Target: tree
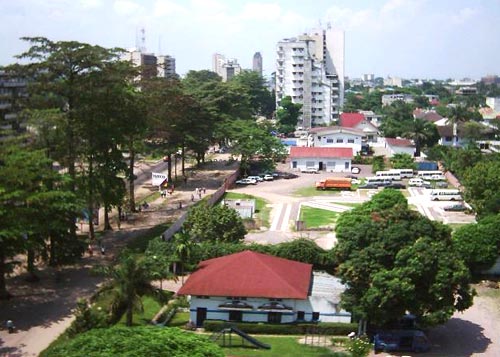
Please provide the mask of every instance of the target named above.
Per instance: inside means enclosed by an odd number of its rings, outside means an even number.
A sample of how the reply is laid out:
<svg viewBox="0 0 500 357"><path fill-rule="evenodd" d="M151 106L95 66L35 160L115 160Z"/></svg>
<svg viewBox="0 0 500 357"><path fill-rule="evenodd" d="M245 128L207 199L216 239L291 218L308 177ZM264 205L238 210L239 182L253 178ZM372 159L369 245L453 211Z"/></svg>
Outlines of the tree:
<svg viewBox="0 0 500 357"><path fill-rule="evenodd" d="M176 260L176 246L164 241L160 236L150 241L145 253L145 260L144 262L151 274L156 279L160 279L160 290L162 290L162 283L163 279L175 279L175 271L172 271L171 267ZM174 238L174 243L178 243L177 242Z"/></svg>
<svg viewBox="0 0 500 357"><path fill-rule="evenodd" d="M421 154L421 148L424 146L432 146L436 144L439 139L439 135L436 126L432 123L420 118L415 118L414 120L408 123L406 127L407 131L402 134L402 136L407 138L413 140L415 144L415 156L419 157Z"/></svg>
<svg viewBox="0 0 500 357"><path fill-rule="evenodd" d="M412 99L414 99L414 105L418 108L427 108L430 106L429 99L426 97L422 95L418 96L416 96Z"/></svg>
<svg viewBox="0 0 500 357"><path fill-rule="evenodd" d="M190 209L184 226L188 235L195 241L230 242L239 242L243 240L246 232L242 219L235 210L225 205L218 205L210 206L204 202Z"/></svg>
<svg viewBox="0 0 500 357"><path fill-rule="evenodd" d="M254 71L244 71L230 79L233 82L240 84L247 94L248 94L253 115L261 115L267 117L271 117L275 107L274 99L271 93L267 88L264 78L258 73Z"/></svg>
<svg viewBox="0 0 500 357"><path fill-rule="evenodd" d="M457 135L458 131L458 124L467 120L467 116L468 116L466 107L461 105L457 105L450 107L448 119L448 123L452 125L453 129L453 146L456 147L458 143L458 139Z"/></svg>
<svg viewBox="0 0 500 357"><path fill-rule="evenodd" d="M148 268L143 262L130 253L125 251L121 255L117 265L112 267L108 267L104 269L105 274L112 279L108 288L102 291L111 291L113 298L111 305L114 312L117 312L123 309L126 315L126 326L132 326L133 320L133 311L142 311L143 307L141 297L146 294L155 296L159 296L158 290L151 284L152 277Z"/></svg>
<svg viewBox="0 0 500 357"><path fill-rule="evenodd" d="M313 241L309 239L305 238L301 238L288 242L281 243L275 246L274 253L276 256L292 260L313 264L317 266L323 265L326 258L326 252L321 248Z"/></svg>
<svg viewBox="0 0 500 357"><path fill-rule="evenodd" d="M412 156L408 154L402 154L398 153L393 155L390 159L391 164L394 169L411 169L416 170L417 166Z"/></svg>
<svg viewBox="0 0 500 357"><path fill-rule="evenodd" d="M465 187L464 197L475 209L479 216L495 215L500 213L500 193L497 191L500 184L500 156L495 154L487 160L482 160L471 165L464 171L462 182Z"/></svg>
<svg viewBox="0 0 500 357"><path fill-rule="evenodd" d="M175 234L173 241L177 258L181 265L181 279L182 286L184 283L184 271L187 260L189 259L192 251L195 245L195 242L190 235L186 230L182 230Z"/></svg>
<svg viewBox="0 0 500 357"><path fill-rule="evenodd" d="M294 131L297 125L299 116L301 115L302 104L297 103L293 103L291 96L287 96L282 98L280 102L276 113L277 125L278 130L282 133L289 133Z"/></svg>
<svg viewBox="0 0 500 357"><path fill-rule="evenodd" d="M429 325L442 323L449 319L455 310L462 311L471 306L474 293L470 287L468 270L452 243L449 229L440 223L434 222L409 209L407 202L402 194L394 190L386 190L374 196L372 200L340 216L335 229L338 241L335 252L339 264L338 273L344 283L348 286L342 297L343 306L360 318L365 319L378 326L388 326L401 318L406 313L413 314Z"/></svg>
<svg viewBox="0 0 500 357"><path fill-rule="evenodd" d="M453 234L453 241L457 250L466 264L473 274L477 274L491 267L495 262L499 255L500 249L500 238L498 235L498 228L500 225L500 218L498 215L487 217L482 219L476 224L469 224L458 228Z"/></svg>

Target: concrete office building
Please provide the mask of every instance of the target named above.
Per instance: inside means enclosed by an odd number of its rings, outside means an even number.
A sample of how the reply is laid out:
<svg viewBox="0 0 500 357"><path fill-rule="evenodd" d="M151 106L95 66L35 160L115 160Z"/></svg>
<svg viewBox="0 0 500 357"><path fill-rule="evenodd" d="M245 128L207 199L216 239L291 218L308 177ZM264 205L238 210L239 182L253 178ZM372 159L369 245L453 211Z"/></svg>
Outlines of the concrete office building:
<svg viewBox="0 0 500 357"><path fill-rule="evenodd" d="M253 57L253 71L257 72L258 74L262 76L263 66L263 61L262 56L260 52L256 52Z"/></svg>
<svg viewBox="0 0 500 357"><path fill-rule="evenodd" d="M167 78L177 78L176 69L176 65L175 58L171 56L167 55L161 55L156 57L157 58L158 77Z"/></svg>
<svg viewBox="0 0 500 357"><path fill-rule="evenodd" d="M175 72L175 58L168 55L163 55L157 56L152 53L145 53L136 49L131 49L122 57L126 60L130 60L135 66L141 67L141 75L137 79L141 77L148 78L158 77L167 78L175 78L178 76Z"/></svg>
<svg viewBox="0 0 500 357"><path fill-rule="evenodd" d="M229 80L234 76L241 73L241 67L236 59L226 59L224 55L217 53L215 53L212 58L212 71L216 73L221 76L223 81L225 82Z"/></svg>
<svg viewBox="0 0 500 357"><path fill-rule="evenodd" d="M26 122L18 115L22 107L20 101L27 96L27 80L23 78L4 70L0 70L0 137L7 136L22 132L26 129Z"/></svg>
<svg viewBox="0 0 500 357"><path fill-rule="evenodd" d="M344 31L328 29L320 29L294 38L284 39L277 44L276 80L276 98L278 106L281 99L287 96L291 97L293 102L302 104L302 114L297 125L306 129L316 126L330 125L338 120L340 109L344 101Z"/></svg>

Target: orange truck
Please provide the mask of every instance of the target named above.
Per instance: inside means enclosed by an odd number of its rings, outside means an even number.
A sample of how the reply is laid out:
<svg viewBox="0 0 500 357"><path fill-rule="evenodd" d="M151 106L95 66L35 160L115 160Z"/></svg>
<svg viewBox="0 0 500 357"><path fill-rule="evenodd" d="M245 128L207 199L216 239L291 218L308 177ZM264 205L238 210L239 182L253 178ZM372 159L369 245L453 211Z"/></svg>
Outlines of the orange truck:
<svg viewBox="0 0 500 357"><path fill-rule="evenodd" d="M323 179L317 182L316 183L316 189L320 189L324 190L329 189L343 189L350 190L352 186L350 178L335 177L333 178L329 178Z"/></svg>

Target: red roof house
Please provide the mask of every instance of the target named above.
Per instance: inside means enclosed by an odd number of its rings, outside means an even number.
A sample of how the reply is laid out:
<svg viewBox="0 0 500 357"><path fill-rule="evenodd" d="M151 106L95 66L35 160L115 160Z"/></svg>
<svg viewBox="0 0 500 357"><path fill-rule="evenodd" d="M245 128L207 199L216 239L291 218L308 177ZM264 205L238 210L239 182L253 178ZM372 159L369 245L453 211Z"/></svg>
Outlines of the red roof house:
<svg viewBox="0 0 500 357"><path fill-rule="evenodd" d="M340 116L340 126L345 127L356 128L364 119L365 121L365 117L363 114L359 113L341 113Z"/></svg>
<svg viewBox="0 0 500 357"><path fill-rule="evenodd" d="M307 299L312 277L312 265L258 253L247 250L242 252L218 258L202 261L198 266L198 270L190 276L183 287L178 291L179 295L214 296L233 297L253 297L297 299Z"/></svg>

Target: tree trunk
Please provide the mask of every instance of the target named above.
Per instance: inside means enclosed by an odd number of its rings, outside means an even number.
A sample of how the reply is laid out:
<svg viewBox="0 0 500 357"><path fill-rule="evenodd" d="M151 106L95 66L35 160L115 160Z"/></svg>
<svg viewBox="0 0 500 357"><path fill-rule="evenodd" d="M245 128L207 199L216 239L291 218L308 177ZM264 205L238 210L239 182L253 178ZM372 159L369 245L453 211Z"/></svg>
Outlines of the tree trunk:
<svg viewBox="0 0 500 357"><path fill-rule="evenodd" d="M104 230L112 230L112 229L109 218L109 213L110 209L108 205L105 205L104 214Z"/></svg>
<svg viewBox="0 0 500 357"><path fill-rule="evenodd" d="M177 154L178 153L174 154L174 179L176 182L177 178Z"/></svg>
<svg viewBox="0 0 500 357"><path fill-rule="evenodd" d="M93 242L95 238L94 217L94 207L93 184L93 161L91 157L89 160L88 166L89 166L88 170L89 192L88 204L89 222L89 239Z"/></svg>
<svg viewBox="0 0 500 357"><path fill-rule="evenodd" d="M5 274L6 274L5 254L0 245L0 300L2 300L9 299L12 295L7 291L6 286Z"/></svg>
<svg viewBox="0 0 500 357"><path fill-rule="evenodd" d="M172 154L170 153L166 156L168 156L168 160L167 165L168 163L168 169L167 176L168 182L172 182L172 164L171 166L172 158Z"/></svg>
<svg viewBox="0 0 500 357"><path fill-rule="evenodd" d="M27 270L29 274L26 280L30 282L34 282L39 281L39 277L36 275L35 270L35 266L34 262L35 260L35 254L33 248L28 248L27 251Z"/></svg>
<svg viewBox="0 0 500 357"><path fill-rule="evenodd" d="M126 326L132 326L133 320L133 306L128 304L127 306L126 315Z"/></svg>
<svg viewBox="0 0 500 357"><path fill-rule="evenodd" d="M181 160L182 175L185 176L186 176L185 171L185 149L183 145L181 153L181 157L182 161Z"/></svg>
<svg viewBox="0 0 500 357"><path fill-rule="evenodd" d="M135 159L135 151L133 147L133 139L130 139L129 144L129 158L130 160L129 167L129 209L132 213L136 211L135 202L135 189L134 185L135 181L134 171Z"/></svg>

